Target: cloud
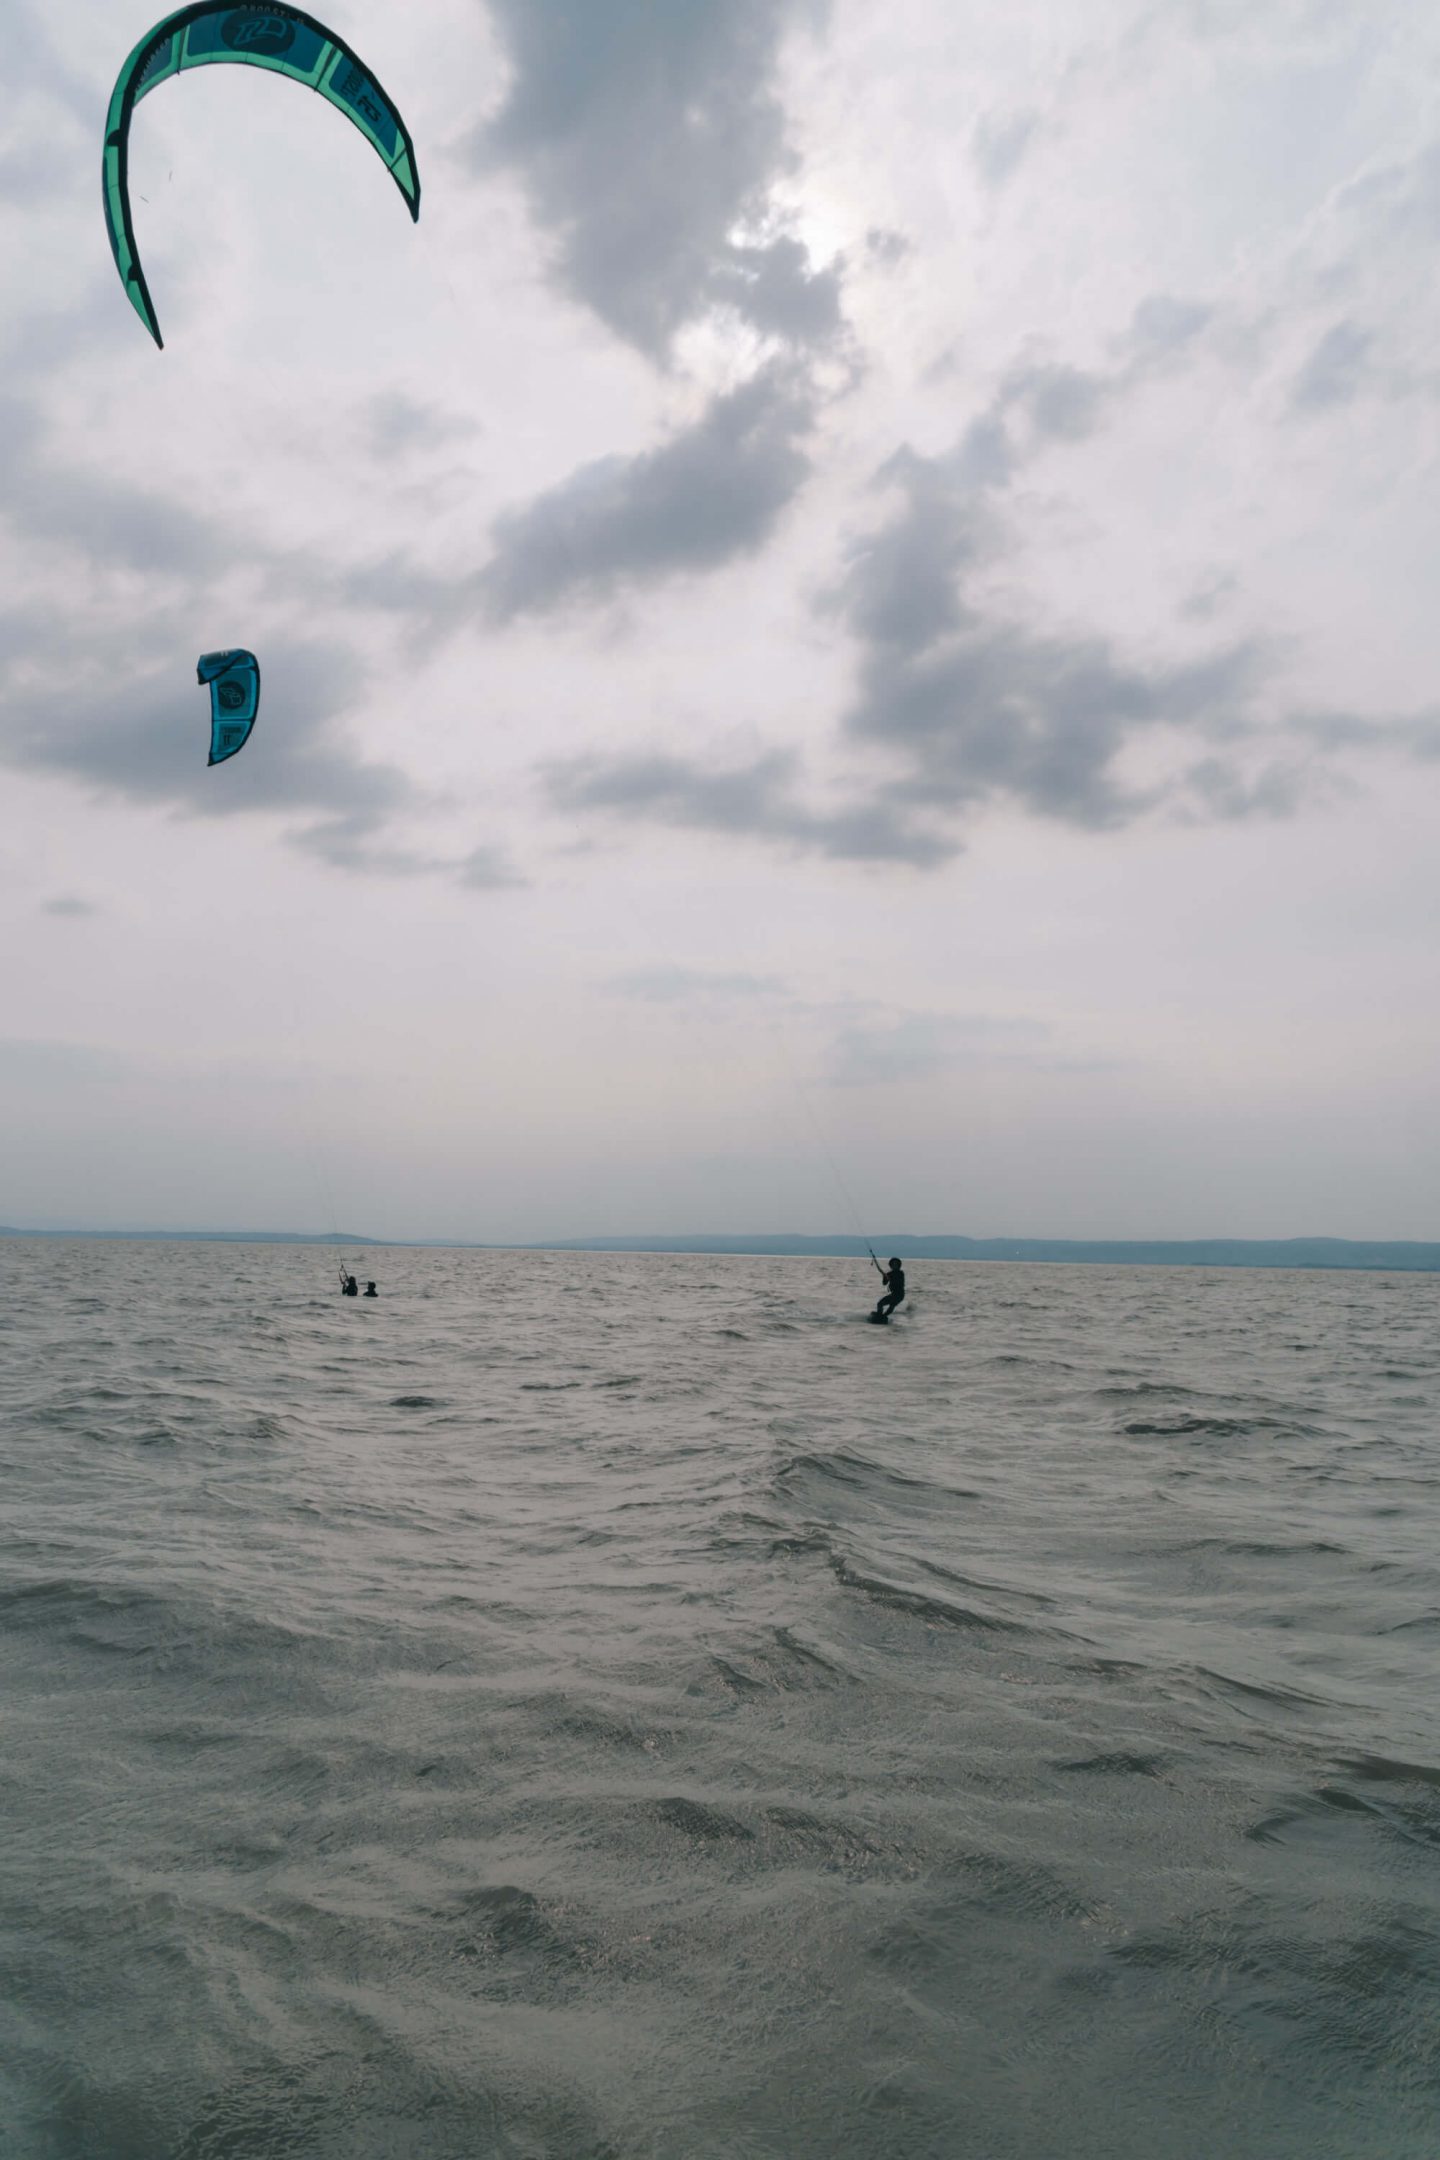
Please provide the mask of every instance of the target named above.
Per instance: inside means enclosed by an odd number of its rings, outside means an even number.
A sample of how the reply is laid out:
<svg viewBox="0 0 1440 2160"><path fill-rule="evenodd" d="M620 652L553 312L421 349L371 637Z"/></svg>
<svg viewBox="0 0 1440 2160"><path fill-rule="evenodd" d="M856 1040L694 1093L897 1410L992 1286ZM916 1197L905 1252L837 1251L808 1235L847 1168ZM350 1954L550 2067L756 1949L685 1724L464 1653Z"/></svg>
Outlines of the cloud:
<svg viewBox="0 0 1440 2160"><path fill-rule="evenodd" d="M265 756L243 755L214 772L204 763L209 737L208 706L193 680L193 656L177 654L172 668L129 671L127 652L113 671L80 673L64 687L9 698L0 725L0 756L23 769L71 777L101 792L218 817L253 811L324 811L335 815L376 821L411 802L411 786L395 768L365 763L331 733L335 718L352 706L364 674L350 647L332 644L275 642L261 657L267 676L256 740L265 739Z"/></svg>
<svg viewBox="0 0 1440 2160"><path fill-rule="evenodd" d="M526 883L499 848L478 847L461 856L444 855L394 845L380 836L383 821L376 815L361 812L321 821L292 834L293 844L331 867L354 874L398 879L445 874L469 891L487 891L519 887Z"/></svg>
<svg viewBox="0 0 1440 2160"><path fill-rule="evenodd" d="M892 776L876 783L874 801L960 814L999 798L1035 814L1098 830L1127 823L1178 795L1216 815L1283 814L1294 793L1275 776L1247 786L1237 771L1201 761L1182 779L1139 786L1123 777L1124 753L1146 731L1246 732L1266 662L1257 644L1232 644L1199 661L1141 664L1100 636L1060 635L1008 619L974 598L975 574L999 558L1010 544L1002 500L1027 462L1048 444L1080 442L1094 432L1113 405L1191 344L1208 318L1206 309L1156 297L1137 310L1114 370L1091 372L1030 359L1006 371L992 400L947 454L928 458L906 448L885 462L876 483L898 500L890 519L854 543L844 575L821 603L841 618L858 644L857 691L842 727L850 740L889 757Z"/></svg>
<svg viewBox="0 0 1440 2160"><path fill-rule="evenodd" d="M525 507L502 516L495 528L495 554L479 580L483 606L496 621L555 607L572 598L602 600L622 584L712 569L763 544L811 469L801 444L814 419L809 387L786 368L771 367L735 391L716 397L698 421L656 449L632 458L598 459Z"/></svg>
<svg viewBox="0 0 1440 2160"><path fill-rule="evenodd" d="M443 875L476 892L524 882L500 850L480 846L460 856L397 844L388 836L393 822L422 815L428 804L399 767L359 756L345 740L341 721L358 697L364 674L348 646L276 642L265 649L266 687L255 745L219 770L207 768L208 711L186 668L173 676L147 675L10 700L0 724L0 763L75 781L90 790L203 818L266 814L285 818L289 843L326 866L353 874L390 878ZM86 902L51 902L48 913L92 913Z"/></svg>
<svg viewBox="0 0 1440 2160"><path fill-rule="evenodd" d="M997 410L1001 414L1018 412L1028 424L1035 439L1081 442L1099 427L1107 404L1120 388L1120 382L1067 365L1049 364L1025 364L1011 370L1003 383Z"/></svg>
<svg viewBox="0 0 1440 2160"><path fill-rule="evenodd" d="M574 0L491 0L491 11L507 46L514 74L505 104L471 139L466 152L476 170L509 165L521 174L533 211L559 238L557 270L570 291L627 341L660 358L685 323L717 307L731 307L761 332L808 345L832 336L838 320L838 282L830 271L813 271L799 242L764 230L774 224L773 185L794 166L775 82L781 43L799 0L607 0L605 7L576 5Z"/></svg>
<svg viewBox="0 0 1440 2160"><path fill-rule="evenodd" d="M929 868L954 856L959 844L935 831L907 808L886 801L864 801L828 811L805 804L797 789L798 761L786 753L770 753L740 767L707 767L670 755L578 759L550 767L548 787L552 805L573 815L601 814L619 820L778 842L795 851L816 853L837 860Z"/></svg>
<svg viewBox="0 0 1440 2160"><path fill-rule="evenodd" d="M1215 311L1211 305L1157 292L1146 297L1136 307L1121 346L1129 352L1142 371L1148 371L1152 365L1184 352L1215 318Z"/></svg>
<svg viewBox="0 0 1440 2160"><path fill-rule="evenodd" d="M1414 240L1429 248L1440 238L1440 142L1431 142L1410 158L1374 166L1349 183L1335 199L1338 212L1358 215L1373 245L1376 234L1385 230L1406 241Z"/></svg>
<svg viewBox="0 0 1440 2160"><path fill-rule="evenodd" d="M976 1015L912 1013L887 1023L843 1028L834 1039L826 1078L832 1086L889 1086L930 1078L965 1064L1023 1059L1049 1036L1049 1028L1037 1021Z"/></svg>
<svg viewBox="0 0 1440 2160"><path fill-rule="evenodd" d="M1208 304L1152 293L1135 310L1108 367L1081 369L1032 353L1013 364L950 451L930 457L904 446L880 467L873 485L894 504L890 514L853 541L843 572L818 602L856 642L855 692L837 727L841 744L865 753L869 772L841 801L818 801L797 756L768 749L737 765L659 753L577 759L548 769L549 800L566 814L724 834L850 862L937 868L961 851L963 822L995 804L1098 833L1159 813L1226 822L1291 816L1324 777L1316 751L1323 723L1312 716L1303 729L1272 709L1275 656L1259 639L1231 639L1206 653L1169 659L1133 655L1108 636L1062 631L1007 615L989 596L984 576L1014 545L1008 498L1029 465L1049 448L1085 443L1123 403L1198 354L1213 314ZM538 593L601 582L591 563L608 560L597 536L627 533L630 487L643 463L604 475L601 512L572 540L562 579L555 520L529 574ZM1431 723L1422 717L1364 741L1426 756ZM1233 581L1213 582L1188 611L1199 620L1233 589ZM642 552L625 544L614 551L634 563Z"/></svg>
<svg viewBox="0 0 1440 2160"><path fill-rule="evenodd" d="M692 969L678 966L663 966L634 971L612 979L607 986L613 994L649 1003L668 1004L706 1000L753 999L783 994L786 985L777 977Z"/></svg>
<svg viewBox="0 0 1440 2160"><path fill-rule="evenodd" d="M915 650L875 649L862 662L858 697L844 721L853 739L891 752L903 766L899 798L960 811L1003 796L1034 814L1098 830L1130 822L1162 799L1160 789L1128 786L1116 771L1122 754L1141 729L1222 723L1252 689L1260 669L1257 649L1240 645L1201 663L1146 668L1124 661L1104 638L1056 637L976 617L952 634Z"/></svg>
<svg viewBox="0 0 1440 2160"><path fill-rule="evenodd" d="M1200 581L1187 597L1180 603L1179 612L1187 620L1198 622L1209 621L1222 611L1240 592L1239 581L1233 572L1216 570Z"/></svg>
<svg viewBox="0 0 1440 2160"><path fill-rule="evenodd" d="M96 124L93 87L64 63L42 22L42 11L19 0L8 0L5 24L5 51L8 103L13 107L25 92L39 92L61 106L88 137Z"/></svg>
<svg viewBox="0 0 1440 2160"><path fill-rule="evenodd" d="M1423 764L1440 760L1440 712L1432 709L1401 717L1373 718L1340 711L1304 712L1291 716L1291 732L1326 752L1342 752L1356 750L1397 754Z"/></svg>
<svg viewBox="0 0 1440 2160"><path fill-rule="evenodd" d="M1010 179L1023 161L1038 131L1041 116L1033 109L1008 112L993 112L984 116L974 128L971 139L971 154L983 183L992 190L998 189Z"/></svg>
<svg viewBox="0 0 1440 2160"><path fill-rule="evenodd" d="M375 456L388 461L417 452L445 447L479 432L474 421L448 413L436 404L421 404L403 393L392 390L379 394L370 400L366 416L369 447Z"/></svg>
<svg viewBox="0 0 1440 2160"><path fill-rule="evenodd" d="M70 779L94 792L202 817L225 818L263 813L288 819L290 844L333 869L390 879L447 874L469 890L497 889L522 882L500 851L482 846L459 856L398 845L388 836L393 822L422 814L428 804L399 767L361 757L346 743L341 722L359 698L365 674L350 647L333 644L273 641L265 647L265 690L255 744L221 769L207 768L208 709L189 668L80 681L64 689L8 699L0 725L0 760L21 769Z"/></svg>
<svg viewBox="0 0 1440 2160"><path fill-rule="evenodd" d="M1291 404L1298 410L1316 411L1352 402L1363 386L1367 362L1374 346L1374 337L1347 319L1332 326L1318 342L1297 375L1291 391Z"/></svg>
<svg viewBox="0 0 1440 2160"><path fill-rule="evenodd" d="M42 903L42 912L53 917L65 919L78 919L91 917L100 912L94 904L74 895L60 895Z"/></svg>
<svg viewBox="0 0 1440 2160"><path fill-rule="evenodd" d="M1212 757L1191 765L1184 778L1197 810L1214 819L1237 824L1256 817L1274 819L1292 816L1309 791L1310 777L1302 764L1277 762L1250 776L1228 761Z"/></svg>
<svg viewBox="0 0 1440 2160"><path fill-rule="evenodd" d="M510 889L524 885L526 881L513 867L503 851L492 846L479 846L457 860L453 867L459 883L467 889L479 891Z"/></svg>
<svg viewBox="0 0 1440 2160"><path fill-rule="evenodd" d="M499 855L481 848L459 858L396 845L388 830L396 820L419 815L427 805L401 769L357 755L342 726L364 693L367 672L352 642L268 632L260 654L265 686L255 746L217 772L207 768L208 709L194 679L196 619L221 612L225 571L282 571L285 591L329 585L329 569L276 554L145 489L92 479L53 457L33 404L0 398L0 509L26 558L40 541L65 551L76 566L76 603L0 610L0 764L70 780L93 792L207 818L266 813L289 819L291 843L332 868L380 876L451 875L473 890L517 881ZM98 573L114 570L163 597L127 607Z"/></svg>
<svg viewBox="0 0 1440 2160"><path fill-rule="evenodd" d="M92 792L204 818L267 814L289 819L291 843L334 868L387 876L453 872L472 885L467 862L396 847L383 837L390 822L424 808L418 791L397 767L360 757L346 742L340 722L358 698L365 673L348 645L271 640L263 656L265 690L255 744L219 770L207 768L208 708L193 679L193 655L175 652L173 668L155 670L152 648L141 657L136 639L97 637L73 655L73 673L61 687L12 688L0 713L0 761L21 770L67 779Z"/></svg>
<svg viewBox="0 0 1440 2160"><path fill-rule="evenodd" d="M28 400L0 397L0 512L26 544L40 541L67 547L100 568L120 567L132 572L213 574L237 560L237 542L193 513L148 490L81 472L50 452L38 407Z"/></svg>
<svg viewBox="0 0 1440 2160"><path fill-rule="evenodd" d="M873 263L883 268L894 268L913 251L913 244L905 234L897 230L873 226L865 234L866 253Z"/></svg>
<svg viewBox="0 0 1440 2160"><path fill-rule="evenodd" d="M808 250L792 237L782 236L765 245L732 244L713 274L709 290L715 302L729 305L763 335L772 336L798 346L818 346L838 337L843 328L841 275L837 266L817 273L810 269Z"/></svg>
<svg viewBox="0 0 1440 2160"><path fill-rule="evenodd" d="M10 1085L45 1090L57 1085L76 1083L101 1084L125 1077L132 1068L118 1053L101 1046L66 1042L0 1037L0 1078Z"/></svg>

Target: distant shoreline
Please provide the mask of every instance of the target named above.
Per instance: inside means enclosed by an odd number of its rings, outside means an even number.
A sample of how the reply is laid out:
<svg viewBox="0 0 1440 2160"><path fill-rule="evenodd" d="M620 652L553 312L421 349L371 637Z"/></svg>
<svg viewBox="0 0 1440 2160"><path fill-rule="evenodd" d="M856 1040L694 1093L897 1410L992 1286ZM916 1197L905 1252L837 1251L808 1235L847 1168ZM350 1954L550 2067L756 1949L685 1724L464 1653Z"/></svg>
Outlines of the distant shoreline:
<svg viewBox="0 0 1440 2160"><path fill-rule="evenodd" d="M1127 1240L977 1239L886 1232L872 1240L882 1258L895 1251L911 1262L947 1261L1250 1268L1334 1271L1440 1272L1440 1242L1363 1240L1317 1237L1283 1239ZM280 1231L25 1229L0 1225L0 1238L287 1245L331 1249L431 1249L755 1257L870 1258L866 1241L850 1236L664 1236L602 1237L499 1243L443 1239L382 1239L357 1233L301 1233Z"/></svg>

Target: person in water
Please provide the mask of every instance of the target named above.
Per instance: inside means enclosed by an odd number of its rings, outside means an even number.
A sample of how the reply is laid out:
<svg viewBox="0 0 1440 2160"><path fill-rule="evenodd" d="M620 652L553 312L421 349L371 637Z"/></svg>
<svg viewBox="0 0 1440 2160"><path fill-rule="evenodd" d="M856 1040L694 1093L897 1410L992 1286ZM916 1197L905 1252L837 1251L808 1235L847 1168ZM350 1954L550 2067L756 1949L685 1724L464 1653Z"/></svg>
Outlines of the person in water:
<svg viewBox="0 0 1440 2160"><path fill-rule="evenodd" d="M886 1270L881 1275L886 1290L877 1303L872 1317L877 1321L888 1322L893 1312L905 1298L906 1292L904 1270L899 1257L892 1257Z"/></svg>
<svg viewBox="0 0 1440 2160"><path fill-rule="evenodd" d="M378 1295L376 1284L374 1280L368 1280L364 1296L368 1298L376 1298Z"/></svg>
<svg viewBox="0 0 1440 2160"><path fill-rule="evenodd" d="M343 1280L342 1294L348 1297L358 1296L359 1292L357 1278L352 1274L346 1274Z"/></svg>

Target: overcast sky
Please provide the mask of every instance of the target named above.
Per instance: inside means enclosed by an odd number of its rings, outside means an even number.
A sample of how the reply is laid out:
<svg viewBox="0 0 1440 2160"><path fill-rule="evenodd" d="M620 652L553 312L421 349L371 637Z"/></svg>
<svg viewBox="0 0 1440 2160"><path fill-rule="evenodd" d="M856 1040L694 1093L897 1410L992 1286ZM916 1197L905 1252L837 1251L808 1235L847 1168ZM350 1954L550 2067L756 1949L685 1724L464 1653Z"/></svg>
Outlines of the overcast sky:
<svg viewBox="0 0 1440 2160"><path fill-rule="evenodd" d="M418 227L367 144L333 109L275 76L216 67L161 86L135 114L134 220L167 349L154 349L115 277L99 209L101 126L112 82L156 0L0 0L0 345L0 1221L23 1225L283 1227L494 1240L655 1230L1440 1237L1440 487L1440 14L1388 0L327 0L412 128L424 194ZM234 644L259 653L265 701L249 747L212 771L197 654Z"/></svg>

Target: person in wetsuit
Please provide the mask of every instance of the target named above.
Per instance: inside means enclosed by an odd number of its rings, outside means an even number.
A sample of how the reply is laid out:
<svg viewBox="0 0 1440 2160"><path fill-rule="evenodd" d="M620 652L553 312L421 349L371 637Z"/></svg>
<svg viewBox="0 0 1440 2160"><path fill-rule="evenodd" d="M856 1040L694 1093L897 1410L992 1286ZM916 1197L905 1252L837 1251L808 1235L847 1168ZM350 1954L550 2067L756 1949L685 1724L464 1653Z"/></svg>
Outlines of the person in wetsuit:
<svg viewBox="0 0 1440 2160"><path fill-rule="evenodd" d="M881 1273L886 1292L878 1301L872 1316L876 1321L887 1322L906 1295L905 1277L901 1260L897 1257L891 1257L887 1270Z"/></svg>
<svg viewBox="0 0 1440 2160"><path fill-rule="evenodd" d="M348 1274L343 1278L342 1294L348 1297L354 1297L359 1295L358 1282L354 1275Z"/></svg>
<svg viewBox="0 0 1440 2160"><path fill-rule="evenodd" d="M369 1280L365 1291L363 1295L368 1298L375 1298L379 1295L374 1280Z"/></svg>

